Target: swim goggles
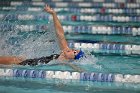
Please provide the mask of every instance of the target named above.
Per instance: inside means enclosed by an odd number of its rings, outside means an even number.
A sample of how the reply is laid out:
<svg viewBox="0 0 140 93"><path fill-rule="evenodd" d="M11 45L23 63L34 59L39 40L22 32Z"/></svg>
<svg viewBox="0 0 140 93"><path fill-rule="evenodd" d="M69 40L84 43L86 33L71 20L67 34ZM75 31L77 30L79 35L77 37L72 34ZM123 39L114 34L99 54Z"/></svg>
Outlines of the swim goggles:
<svg viewBox="0 0 140 93"><path fill-rule="evenodd" d="M76 55L75 55L74 59L79 59L83 57L84 56L84 52L80 50L78 54ZM75 50L74 53L75 54L78 52Z"/></svg>

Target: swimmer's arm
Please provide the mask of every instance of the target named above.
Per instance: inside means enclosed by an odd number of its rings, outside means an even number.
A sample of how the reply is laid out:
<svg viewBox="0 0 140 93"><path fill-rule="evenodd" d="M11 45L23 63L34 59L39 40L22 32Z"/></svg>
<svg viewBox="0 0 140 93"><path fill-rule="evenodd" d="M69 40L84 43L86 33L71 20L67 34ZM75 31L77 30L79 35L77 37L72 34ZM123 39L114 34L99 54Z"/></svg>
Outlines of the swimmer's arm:
<svg viewBox="0 0 140 93"><path fill-rule="evenodd" d="M59 20L55 11L47 5L46 4L45 10L52 15L53 19L56 32L59 42L59 47L60 45L61 50L67 49L68 47L68 45L64 35L64 31L62 26Z"/></svg>
<svg viewBox="0 0 140 93"><path fill-rule="evenodd" d="M64 31L60 22L55 12L52 16L53 16L54 23L56 31L57 36L59 40L59 43L61 50L68 48L68 45L64 35Z"/></svg>
<svg viewBox="0 0 140 93"><path fill-rule="evenodd" d="M25 60L25 58L24 57L10 56L0 56L0 64L8 65L13 64L18 64Z"/></svg>

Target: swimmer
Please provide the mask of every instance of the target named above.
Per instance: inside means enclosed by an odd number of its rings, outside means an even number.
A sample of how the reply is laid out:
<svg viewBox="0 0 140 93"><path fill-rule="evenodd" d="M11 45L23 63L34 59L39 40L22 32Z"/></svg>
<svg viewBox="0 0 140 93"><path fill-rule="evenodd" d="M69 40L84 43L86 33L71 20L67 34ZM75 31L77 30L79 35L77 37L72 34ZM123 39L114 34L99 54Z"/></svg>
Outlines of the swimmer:
<svg viewBox="0 0 140 93"><path fill-rule="evenodd" d="M84 52L80 50L76 50L72 49L69 48L66 40L64 35L64 31L62 26L59 20L55 11L51 8L50 7L49 5L46 5L44 9L46 12L52 15L55 28L56 33L58 40L60 48L62 52L59 54L55 54L45 57L31 59L21 58L23 57L11 56L0 56L0 64L11 65L9 64L25 65L29 65L34 66L39 64L37 63L43 63L43 64L45 63L46 64L50 62L51 60L56 59L66 62L65 61L73 60L77 60L84 56ZM63 64L65 64L64 62Z"/></svg>

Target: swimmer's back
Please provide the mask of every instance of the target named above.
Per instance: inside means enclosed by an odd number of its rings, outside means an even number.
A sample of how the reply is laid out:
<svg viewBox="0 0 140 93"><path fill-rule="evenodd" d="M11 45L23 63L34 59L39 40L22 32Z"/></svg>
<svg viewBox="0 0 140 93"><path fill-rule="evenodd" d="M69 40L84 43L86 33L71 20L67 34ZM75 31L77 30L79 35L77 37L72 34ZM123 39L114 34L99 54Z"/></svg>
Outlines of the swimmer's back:
<svg viewBox="0 0 140 93"><path fill-rule="evenodd" d="M27 65L34 66L40 64L46 64L50 62L51 60L56 59L60 56L58 54L54 54L49 56L37 58L31 59L27 59L23 61L20 63L18 64L21 65Z"/></svg>

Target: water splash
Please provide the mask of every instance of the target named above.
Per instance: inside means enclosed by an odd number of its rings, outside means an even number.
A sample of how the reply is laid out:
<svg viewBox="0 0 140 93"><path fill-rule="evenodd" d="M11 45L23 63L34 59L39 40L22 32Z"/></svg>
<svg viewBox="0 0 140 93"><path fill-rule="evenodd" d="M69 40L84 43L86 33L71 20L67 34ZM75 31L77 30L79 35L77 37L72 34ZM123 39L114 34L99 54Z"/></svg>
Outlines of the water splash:
<svg viewBox="0 0 140 93"><path fill-rule="evenodd" d="M91 67L96 68L101 69L101 65L99 65L97 64L98 60L98 58L97 58L88 51L84 51L85 55L84 57L78 60L73 61L73 64L75 64L83 66L88 66L86 67L93 66Z"/></svg>
<svg viewBox="0 0 140 93"><path fill-rule="evenodd" d="M38 58L44 56L48 56L55 53L55 54L59 54L60 53L60 49L58 45L59 45L57 39L54 28L53 23L48 23L48 27L47 31L21 31L22 27L21 25L21 29L17 29L17 27L16 25L13 31L1 31L0 38L0 43L1 41L0 48L0 55L7 55L22 56L28 59L31 58ZM91 65L95 68L97 68L100 66L96 64L96 63L98 59L93 55L91 55L89 51L86 51L86 57L83 58L79 60L75 60L71 63L73 64L82 65ZM53 62L49 62L53 64L59 63L58 59L57 61L56 59L55 63ZM23 29L25 29L24 27Z"/></svg>
<svg viewBox="0 0 140 93"><path fill-rule="evenodd" d="M17 30L15 27L13 31L1 31L0 34L0 43L1 41L0 48L0 55L4 55L5 56L9 55L12 56L10 55L19 56L23 56L27 58L33 58L37 57L46 56L50 55L54 53L59 53L60 50L58 44L54 29L53 23L49 23L48 26L48 27L47 31L37 32L39 31L31 31L33 32L27 31L29 32L25 31L23 31Z"/></svg>
<svg viewBox="0 0 140 93"><path fill-rule="evenodd" d="M94 64L92 65L96 64L96 63L98 59L93 55L86 55L86 56L82 58L79 60L77 60L81 62L78 62L82 65L90 64Z"/></svg>

